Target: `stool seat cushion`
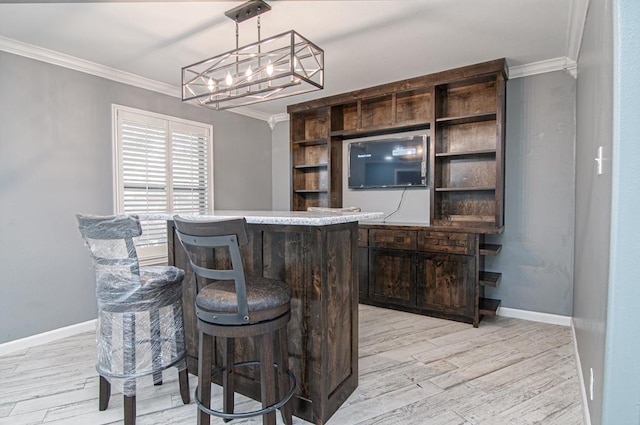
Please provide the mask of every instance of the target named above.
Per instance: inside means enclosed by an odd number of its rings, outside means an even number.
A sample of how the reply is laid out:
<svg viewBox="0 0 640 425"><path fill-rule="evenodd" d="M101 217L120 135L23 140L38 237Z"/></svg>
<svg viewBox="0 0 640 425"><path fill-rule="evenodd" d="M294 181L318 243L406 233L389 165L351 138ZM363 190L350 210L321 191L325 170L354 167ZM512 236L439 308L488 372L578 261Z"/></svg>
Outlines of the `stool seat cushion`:
<svg viewBox="0 0 640 425"><path fill-rule="evenodd" d="M291 290L284 282L267 278L246 276L246 287L248 308L251 322L270 320L284 313L290 308ZM198 309L214 313L237 313L238 307L234 281L227 281L216 281L208 285L198 293L195 304Z"/></svg>

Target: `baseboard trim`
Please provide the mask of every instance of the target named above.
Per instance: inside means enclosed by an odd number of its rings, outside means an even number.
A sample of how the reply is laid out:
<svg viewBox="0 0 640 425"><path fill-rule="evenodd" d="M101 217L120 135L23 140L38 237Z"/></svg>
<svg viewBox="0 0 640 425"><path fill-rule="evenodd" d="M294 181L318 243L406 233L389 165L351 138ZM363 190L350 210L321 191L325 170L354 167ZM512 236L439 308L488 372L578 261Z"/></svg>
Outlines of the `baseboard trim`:
<svg viewBox="0 0 640 425"><path fill-rule="evenodd" d="M577 343L575 328L573 321L571 321L571 327L574 352L576 363L577 372L579 380L580 390L582 399L583 409L583 413L584 425L591 425L590 414L588 406L588 401L584 379L582 372L581 362L579 353Z"/></svg>
<svg viewBox="0 0 640 425"><path fill-rule="evenodd" d="M497 312L498 316L514 318L533 321L564 326L572 326L572 318L569 316L558 315L546 313L524 310L502 307L500 307Z"/></svg>
<svg viewBox="0 0 640 425"><path fill-rule="evenodd" d="M28 337L0 344L0 355L5 355L57 340L67 337L86 332L95 332L97 319L92 320L68 326Z"/></svg>

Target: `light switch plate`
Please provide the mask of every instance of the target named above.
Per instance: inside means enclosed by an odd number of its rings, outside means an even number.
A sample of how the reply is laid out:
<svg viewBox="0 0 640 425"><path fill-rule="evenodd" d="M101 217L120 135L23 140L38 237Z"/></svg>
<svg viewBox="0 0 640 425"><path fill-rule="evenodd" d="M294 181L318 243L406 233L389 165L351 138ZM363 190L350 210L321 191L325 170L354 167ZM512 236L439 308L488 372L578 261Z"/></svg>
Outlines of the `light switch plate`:
<svg viewBox="0 0 640 425"><path fill-rule="evenodd" d="M603 173L603 146L599 146L597 152L597 156L595 160L597 164L597 175L602 175Z"/></svg>

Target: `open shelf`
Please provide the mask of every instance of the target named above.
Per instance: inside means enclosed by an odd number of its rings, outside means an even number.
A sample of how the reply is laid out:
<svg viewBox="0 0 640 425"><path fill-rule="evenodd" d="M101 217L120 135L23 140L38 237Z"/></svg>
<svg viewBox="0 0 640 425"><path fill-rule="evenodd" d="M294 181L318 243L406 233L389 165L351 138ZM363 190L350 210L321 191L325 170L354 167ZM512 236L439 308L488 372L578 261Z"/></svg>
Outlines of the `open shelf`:
<svg viewBox="0 0 640 425"><path fill-rule="evenodd" d="M501 300L486 298L480 298L479 303L479 314L487 316L497 316L497 311L501 304Z"/></svg>
<svg viewBox="0 0 640 425"><path fill-rule="evenodd" d="M346 139L368 136L374 136L397 133L416 130L429 129L430 125L429 122L419 121L412 122L403 122L396 125L392 125L376 126L358 129L339 130L331 131L331 137L339 137Z"/></svg>
<svg viewBox="0 0 640 425"><path fill-rule="evenodd" d="M463 157L467 156L492 155L496 154L496 149L486 149L484 150L471 151L461 152L451 152L437 153L435 154L436 158L447 157Z"/></svg>
<svg viewBox="0 0 640 425"><path fill-rule="evenodd" d="M310 189L302 189L300 190L294 190L295 193L299 194L303 194L307 193L308 194L322 193L326 193L329 191L321 189L316 190Z"/></svg>
<svg viewBox="0 0 640 425"><path fill-rule="evenodd" d="M492 272L486 271L479 271L479 283L484 286L496 287L501 279L502 275L501 273Z"/></svg>
<svg viewBox="0 0 640 425"><path fill-rule="evenodd" d="M453 188L443 187L436 187L435 190L437 192L456 192L477 191L494 191L496 187L492 187L486 186L488 187L457 187Z"/></svg>
<svg viewBox="0 0 640 425"><path fill-rule="evenodd" d="M495 120L497 115L496 112L488 112L486 113L482 113L472 114L461 116L442 117L436 119L436 123L440 125L456 125L472 123Z"/></svg>
<svg viewBox="0 0 640 425"><path fill-rule="evenodd" d="M316 164L307 164L295 165L294 168L300 170L310 170L322 168L327 168L329 164L325 163L320 163Z"/></svg>
<svg viewBox="0 0 640 425"><path fill-rule="evenodd" d="M479 249L480 256L481 255L486 255L495 256L501 251L502 247L502 245L498 244L480 244Z"/></svg>
<svg viewBox="0 0 640 425"><path fill-rule="evenodd" d="M327 144L327 138L322 138L306 139L293 141L292 143L295 145L306 146L311 146L322 145Z"/></svg>

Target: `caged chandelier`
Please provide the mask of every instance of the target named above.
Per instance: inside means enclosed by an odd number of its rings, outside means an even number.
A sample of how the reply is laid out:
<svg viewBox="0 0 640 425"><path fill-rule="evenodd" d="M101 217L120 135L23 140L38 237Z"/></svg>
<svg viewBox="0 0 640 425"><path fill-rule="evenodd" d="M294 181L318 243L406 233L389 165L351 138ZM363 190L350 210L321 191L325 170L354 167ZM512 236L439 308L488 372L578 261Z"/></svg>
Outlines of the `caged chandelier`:
<svg viewBox="0 0 640 425"><path fill-rule="evenodd" d="M262 0L251 0L227 12L226 16L234 20L236 24L236 49L182 68L182 101L187 102L217 110L222 110L271 100L322 89L324 84L324 51L293 30L262 40L260 38L260 14L270 10L270 6ZM257 16L258 41L243 47L238 46L239 31L238 23Z"/></svg>

